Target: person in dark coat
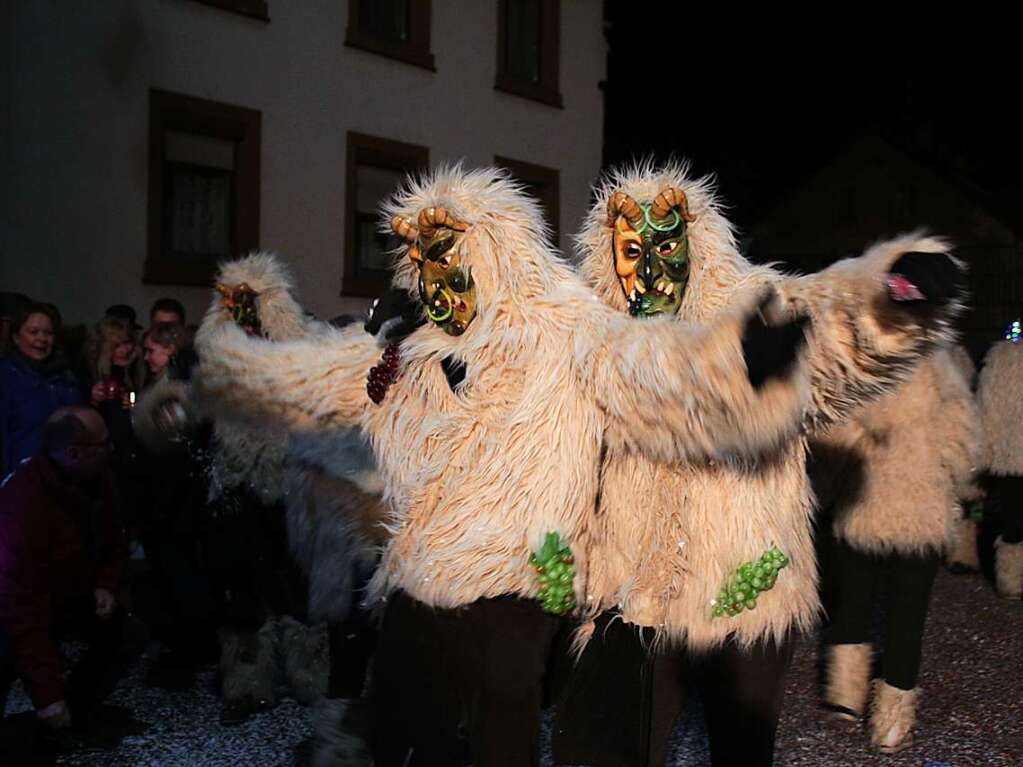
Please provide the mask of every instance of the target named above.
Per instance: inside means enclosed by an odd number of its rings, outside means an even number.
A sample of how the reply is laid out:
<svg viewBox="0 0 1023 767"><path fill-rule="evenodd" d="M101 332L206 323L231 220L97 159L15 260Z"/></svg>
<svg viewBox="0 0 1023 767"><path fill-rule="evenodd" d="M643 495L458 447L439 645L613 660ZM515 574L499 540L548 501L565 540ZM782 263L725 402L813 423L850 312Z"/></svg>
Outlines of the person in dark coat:
<svg viewBox="0 0 1023 767"><path fill-rule="evenodd" d="M0 631L6 636L15 673L22 679L41 723L57 730L73 724L84 725L113 685L121 632L121 614L116 597L126 550L118 519L115 483L108 466L109 435L100 415L88 408L77 406L55 410L43 428L40 452L20 464L0 487ZM57 641L72 629L83 634L89 648L65 684ZM0 678L0 691L5 692L10 680Z"/></svg>
<svg viewBox="0 0 1023 767"><path fill-rule="evenodd" d="M21 461L37 452L43 426L49 416L60 407L81 403L81 394L78 384L60 353L54 348L54 340L58 327L58 319L51 307L41 304L29 304L21 309L12 320L11 352L0 360L0 477L5 476Z"/></svg>

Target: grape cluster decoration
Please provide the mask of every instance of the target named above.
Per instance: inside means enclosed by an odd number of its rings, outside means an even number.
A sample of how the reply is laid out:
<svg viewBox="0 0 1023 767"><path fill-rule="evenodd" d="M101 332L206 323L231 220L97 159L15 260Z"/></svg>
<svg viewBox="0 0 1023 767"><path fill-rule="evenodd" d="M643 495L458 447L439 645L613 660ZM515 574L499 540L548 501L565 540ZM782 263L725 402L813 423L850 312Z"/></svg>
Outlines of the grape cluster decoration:
<svg viewBox="0 0 1023 767"><path fill-rule="evenodd" d="M757 605L757 597L761 592L771 589L775 584L778 572L789 564L790 560L777 547L773 547L754 562L747 562L739 566L720 591L716 599L711 602L713 609L713 617L733 617L745 610L753 610Z"/></svg>
<svg viewBox="0 0 1023 767"><path fill-rule="evenodd" d="M544 611L557 615L564 615L575 608L576 602L573 584L575 573L574 557L569 546L561 540L558 532L551 532L546 535L542 548L530 555L529 563L537 572L540 585L536 598L540 601Z"/></svg>
<svg viewBox="0 0 1023 767"><path fill-rule="evenodd" d="M391 343L385 349L378 365L371 368L368 374L366 387L368 395L374 403L379 405L383 400L390 385L396 380L400 361L400 348L398 343Z"/></svg>

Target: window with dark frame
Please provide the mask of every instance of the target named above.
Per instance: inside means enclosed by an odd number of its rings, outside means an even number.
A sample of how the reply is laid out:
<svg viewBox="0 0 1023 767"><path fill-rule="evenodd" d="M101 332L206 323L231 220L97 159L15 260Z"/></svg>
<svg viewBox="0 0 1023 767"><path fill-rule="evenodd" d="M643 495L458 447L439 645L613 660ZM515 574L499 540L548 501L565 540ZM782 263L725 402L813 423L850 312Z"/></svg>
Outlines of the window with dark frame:
<svg viewBox="0 0 1023 767"><path fill-rule="evenodd" d="M560 0L498 0L498 59L495 89L538 101L560 108L564 106L559 87L560 34Z"/></svg>
<svg viewBox="0 0 1023 767"><path fill-rule="evenodd" d="M551 234L553 244L558 247L560 236L559 218L560 214L559 202L560 198L559 170L500 156L495 156L495 164L509 170L514 178L523 184L526 192L537 199L541 203Z"/></svg>
<svg viewBox="0 0 1023 767"><path fill-rule="evenodd" d="M345 207L345 237L342 294L348 296L375 297L386 291L390 284L392 253L402 244L396 235L379 231L378 205L403 183L407 174L425 169L429 162L429 148L352 132L347 133Z"/></svg>
<svg viewBox="0 0 1023 767"><path fill-rule="evenodd" d="M152 284L209 285L219 262L258 248L259 233L261 115L259 111L152 89L150 93L147 254L142 281Z"/></svg>
<svg viewBox="0 0 1023 767"><path fill-rule="evenodd" d="M345 45L398 60L434 71L434 58L430 46L431 0L349 0L349 11Z"/></svg>
<svg viewBox="0 0 1023 767"><path fill-rule="evenodd" d="M269 22L268 7L266 0L193 0L196 2L223 10L263 21Z"/></svg>

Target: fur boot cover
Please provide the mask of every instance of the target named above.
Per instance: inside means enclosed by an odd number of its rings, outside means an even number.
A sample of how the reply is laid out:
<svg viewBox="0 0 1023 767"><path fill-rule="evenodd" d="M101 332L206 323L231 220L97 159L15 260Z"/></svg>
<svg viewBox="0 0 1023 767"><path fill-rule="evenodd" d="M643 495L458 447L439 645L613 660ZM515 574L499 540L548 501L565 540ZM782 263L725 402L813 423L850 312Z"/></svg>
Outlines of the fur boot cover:
<svg viewBox="0 0 1023 767"><path fill-rule="evenodd" d="M905 380L922 357L952 336L951 323L960 308L956 292L937 296L932 310L917 315L892 300L888 284L898 278L889 273L907 254L924 268L962 276L959 264L946 255L949 246L941 239L911 235L875 245L858 258L845 259L818 273L799 277L747 261L738 250L735 235L708 180L691 178L685 165L644 165L610 173L599 189L578 242L582 272L602 303L618 312L634 331L633 342L656 337L667 325L718 321L766 285L772 285L785 311L808 314L813 322L807 352L812 396L796 433L755 458L721 455L705 460L655 460L610 441L604 459L597 528L592 537L587 603L593 614L617 608L627 622L657 629L659 639L700 651L733 637L743 645L810 627L818 614L817 569L810 525L814 502L806 471L806 434L844 419L854 408ZM619 192L649 212L658 199L674 202L676 213L691 220L685 230L682 299L674 315L649 319L627 319L628 305L616 264L613 238L622 218L609 219L609 203L621 199ZM743 564L755 561L775 546L790 560L770 590L761 592L751 608L732 616L714 615L719 593ZM658 408L650 402L650 419L657 418Z"/></svg>
<svg viewBox="0 0 1023 767"><path fill-rule="evenodd" d="M790 441L808 404L805 363L795 364L787 376L754 388L747 374L741 336L764 295L751 294L711 326L695 328L677 323L637 324L595 300L572 269L553 252L538 204L499 169L464 171L458 167L439 170L407 184L386 207L386 216L409 243L399 252L393 284L417 296L425 257L433 268L457 269L460 283L473 286L475 314L463 331L447 332L440 319L420 327L402 341L396 377L376 404L367 393L367 377L380 360L384 339L373 338L357 325L277 344L246 336L215 300L196 337L203 362L196 386L202 401L226 416L253 425L272 423L293 433L314 435L356 427L368 435L382 474L390 537L368 592L370 605L398 588L427 605L452 608L498 595L534 596L540 584L528 558L555 531L575 554L575 598L582 601L587 577L587 546L597 495L601 446L640 450L657 459L704 461L734 454L756 454ZM453 385L445 374L444 360L464 365L464 379Z"/></svg>
<svg viewBox="0 0 1023 767"><path fill-rule="evenodd" d="M871 678L872 646L868 643L830 645L827 647L825 701L834 711L836 715L846 719L856 720L865 713Z"/></svg>
<svg viewBox="0 0 1023 767"><path fill-rule="evenodd" d="M277 645L284 683L288 692L302 705L310 705L326 694L330 671L330 663L327 627L323 622L310 627L286 616L277 620L278 641Z"/></svg>
<svg viewBox="0 0 1023 767"><path fill-rule="evenodd" d="M222 720L226 723L234 723L242 720L252 713L272 707L276 702L280 676L276 656L278 639L276 628L272 621L268 621L256 632L244 631L225 627L220 630L221 652L219 672L223 706Z"/></svg>
<svg viewBox="0 0 1023 767"><path fill-rule="evenodd" d="M370 749L365 737L368 726L366 712L361 709L361 701L324 698L317 703L314 712L312 738L302 743L294 761L302 767L372 767L373 761Z"/></svg>
<svg viewBox="0 0 1023 767"><path fill-rule="evenodd" d="M872 746L882 753L889 754L896 753L912 745L919 688L904 690L889 685L878 678L874 683L870 725Z"/></svg>
<svg viewBox="0 0 1023 767"><path fill-rule="evenodd" d="M1023 599L1023 542L1008 544L999 536L995 543L996 553L996 586L999 596L1010 599Z"/></svg>
<svg viewBox="0 0 1023 767"><path fill-rule="evenodd" d="M833 532L856 549L877 553L897 552L909 555L945 551L954 545L962 513L959 501L971 484L980 456L979 420L971 391L947 348L933 353L904 384L880 399L855 411L846 423L837 426L818 438L818 444L827 444L832 454L844 454L847 466L824 466L822 470L857 478L844 493L838 493L833 502L835 517Z"/></svg>
<svg viewBox="0 0 1023 767"><path fill-rule="evenodd" d="M978 552L978 526L972 519L961 517L955 521L955 546L951 549L947 559L949 566L962 571L978 571L980 567Z"/></svg>

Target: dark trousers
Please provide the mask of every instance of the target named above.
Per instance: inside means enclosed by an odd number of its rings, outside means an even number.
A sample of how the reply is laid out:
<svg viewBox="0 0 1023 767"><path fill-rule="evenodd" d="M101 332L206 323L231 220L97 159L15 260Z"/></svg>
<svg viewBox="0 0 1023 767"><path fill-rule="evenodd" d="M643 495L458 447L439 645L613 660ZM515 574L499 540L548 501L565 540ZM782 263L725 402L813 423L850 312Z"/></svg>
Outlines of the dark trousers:
<svg viewBox="0 0 1023 767"><path fill-rule="evenodd" d="M885 619L882 664L882 677L889 685L906 690L916 687L921 659L922 638L932 585L940 562L939 554L909 555L895 553L882 555L860 552L842 541L835 541L824 569L825 575L830 581L827 589L829 622L824 634L825 644L865 643L871 641L872 614L876 604L883 604Z"/></svg>
<svg viewBox="0 0 1023 767"><path fill-rule="evenodd" d="M674 725L683 708L687 689L696 688L702 698L712 762L717 767L729 765L771 765L784 688L784 678L792 656L792 642L789 638L779 644L767 639L744 649L731 640L715 650L698 654L671 650L652 653L647 649L653 634L604 614L597 621L597 629L576 665L555 716L553 743L556 764L584 764L596 767L645 767L665 764Z"/></svg>
<svg viewBox="0 0 1023 767"><path fill-rule="evenodd" d="M991 475L987 479L987 485L990 493L1000 509L1002 518L1002 531L1001 536L1004 542L1010 544L1020 543L1023 539L1023 476L1016 475L1000 476Z"/></svg>
<svg viewBox="0 0 1023 767"><path fill-rule="evenodd" d="M391 598L385 612L375 660L370 695L372 729L371 742L377 767L408 765L438 767L462 765L464 753L459 737L460 724L468 730L472 763L478 767L539 765L540 724L544 677L560 619L543 612L537 602L514 597L485 598L459 609L432 608L399 591Z"/></svg>

